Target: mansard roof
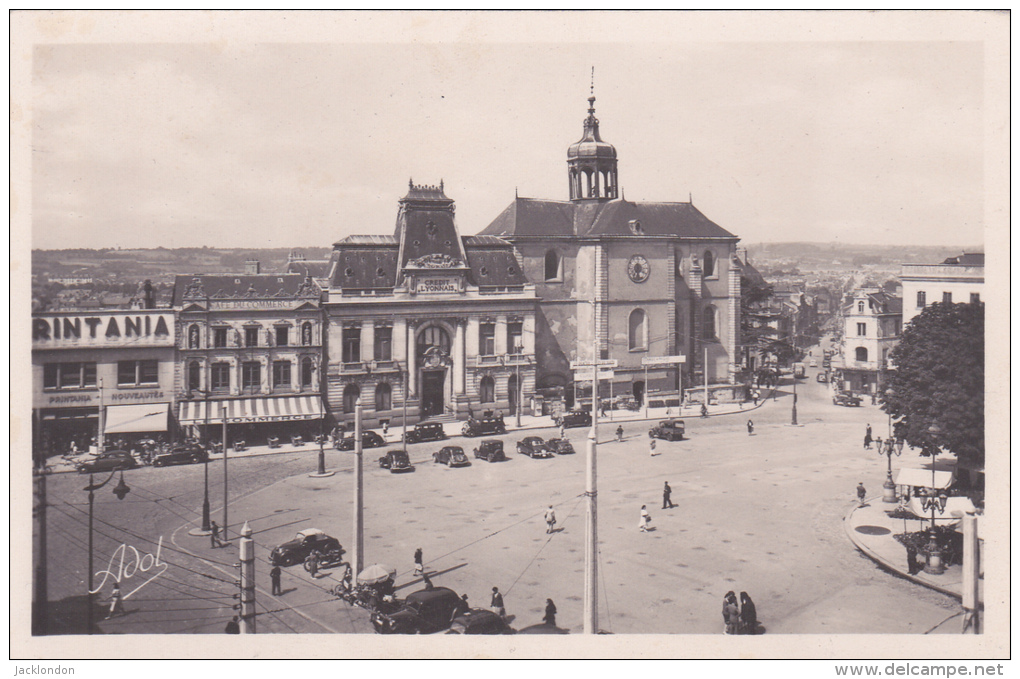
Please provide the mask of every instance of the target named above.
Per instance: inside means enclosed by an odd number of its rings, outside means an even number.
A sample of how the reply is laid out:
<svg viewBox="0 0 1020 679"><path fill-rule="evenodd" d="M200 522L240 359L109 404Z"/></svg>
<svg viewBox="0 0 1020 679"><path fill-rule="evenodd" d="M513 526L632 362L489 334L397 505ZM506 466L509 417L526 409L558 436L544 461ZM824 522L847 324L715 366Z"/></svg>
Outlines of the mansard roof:
<svg viewBox="0 0 1020 679"><path fill-rule="evenodd" d="M322 291L309 276L293 273L268 273L264 274L189 274L175 276L172 304L178 306L188 299L269 299L319 297Z"/></svg>

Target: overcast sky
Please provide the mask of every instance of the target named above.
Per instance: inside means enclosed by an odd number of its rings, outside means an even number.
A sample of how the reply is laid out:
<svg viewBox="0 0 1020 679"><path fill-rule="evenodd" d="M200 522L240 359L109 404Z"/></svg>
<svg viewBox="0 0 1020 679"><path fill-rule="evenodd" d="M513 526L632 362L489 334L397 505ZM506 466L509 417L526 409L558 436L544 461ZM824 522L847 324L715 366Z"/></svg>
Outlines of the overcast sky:
<svg viewBox="0 0 1020 679"><path fill-rule="evenodd" d="M37 248L230 246L249 247L327 246L349 233L392 233L398 206L409 182L446 185L463 235L478 233L519 196L566 200L566 148L581 136L593 66L602 138L618 148L620 186L628 200L688 201L746 243L795 240L887 244L973 245L982 243L985 224L985 78L982 43L969 41L817 41L719 42L686 40L492 43L405 41L397 33L389 44L266 42L42 44L32 50L32 246Z"/></svg>

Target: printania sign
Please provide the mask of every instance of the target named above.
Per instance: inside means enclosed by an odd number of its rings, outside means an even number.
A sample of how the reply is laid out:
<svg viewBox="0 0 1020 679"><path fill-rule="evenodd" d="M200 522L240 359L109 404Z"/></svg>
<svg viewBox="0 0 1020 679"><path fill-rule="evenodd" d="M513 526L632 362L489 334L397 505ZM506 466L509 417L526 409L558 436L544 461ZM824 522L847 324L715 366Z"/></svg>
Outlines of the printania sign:
<svg viewBox="0 0 1020 679"><path fill-rule="evenodd" d="M32 325L33 343L36 347L118 346L172 346L174 342L174 325L172 313L158 312L121 312L117 313L87 315L57 314L33 317Z"/></svg>

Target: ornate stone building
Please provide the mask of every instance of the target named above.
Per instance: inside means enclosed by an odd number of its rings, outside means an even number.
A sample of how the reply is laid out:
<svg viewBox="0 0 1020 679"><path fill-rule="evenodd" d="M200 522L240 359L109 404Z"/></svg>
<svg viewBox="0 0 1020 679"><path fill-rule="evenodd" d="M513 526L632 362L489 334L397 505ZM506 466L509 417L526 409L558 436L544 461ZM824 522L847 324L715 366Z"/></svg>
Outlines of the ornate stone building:
<svg viewBox="0 0 1020 679"><path fill-rule="evenodd" d="M631 202L620 196L616 148L601 139L592 95L581 139L567 149L569 201L544 200L517 197L481 234L505 238L522 254L525 277L534 283L539 300L536 321L536 352L539 390L571 398L571 360L590 360L595 345L601 358L617 360L612 388L615 394L632 394L639 402L650 392L677 392L679 369L663 365L646 370L641 359L685 356L683 387L694 381L700 384L707 369L709 382L733 384L739 367L740 263L735 254L738 238L704 216L691 202ZM603 395L609 394L610 385L603 385Z"/></svg>
<svg viewBox="0 0 1020 679"><path fill-rule="evenodd" d="M407 195L400 200L394 236L347 236L333 245L325 318L328 329L327 403L337 421L352 420L356 399L361 398L367 428L384 423L402 424L405 406L409 423L428 418L462 418L487 410L515 413L519 401L528 413L534 382L535 288L529 285L511 244L491 236L461 237L456 224L454 201L445 195L443 186L420 186L410 183Z"/></svg>
<svg viewBox="0 0 1020 679"><path fill-rule="evenodd" d="M257 262L249 262L245 274L177 275L172 299L177 321L177 357L175 387L179 403L179 421L182 426L209 429L203 433L217 439L224 419L232 426L229 436L263 444L268 436L284 437L300 434L310 438L319 432L324 411L320 381L323 352L323 328L321 304L322 290L310 277L297 274L261 274Z"/></svg>

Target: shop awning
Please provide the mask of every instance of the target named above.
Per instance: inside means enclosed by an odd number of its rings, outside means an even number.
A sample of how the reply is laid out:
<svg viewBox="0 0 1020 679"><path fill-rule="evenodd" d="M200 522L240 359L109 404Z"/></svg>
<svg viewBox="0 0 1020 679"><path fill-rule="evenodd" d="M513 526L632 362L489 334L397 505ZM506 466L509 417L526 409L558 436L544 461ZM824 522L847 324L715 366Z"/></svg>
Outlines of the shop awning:
<svg viewBox="0 0 1020 679"><path fill-rule="evenodd" d="M947 498L947 503L943 512L939 513L938 509L935 510L935 522L953 522L958 521L964 516L967 511L975 511L975 507L969 498L960 496L962 497L951 497ZM907 506L910 512L921 519L931 519L931 509L925 511L922 506L921 498L912 497Z"/></svg>
<svg viewBox="0 0 1020 679"><path fill-rule="evenodd" d="M157 432L165 432L168 428L168 417L169 403L156 403L154 404L140 404L109 406L106 410L106 419L105 434L124 433Z"/></svg>
<svg viewBox="0 0 1020 679"><path fill-rule="evenodd" d="M181 425L222 424L225 420L228 424L312 420L323 417L324 411L320 397L316 396L293 396L181 402L179 421Z"/></svg>
<svg viewBox="0 0 1020 679"><path fill-rule="evenodd" d="M933 483L933 477L931 469L905 468L899 470L895 483L902 486L909 486L942 489L950 487L954 480L954 472L936 470L934 474L934 486Z"/></svg>

